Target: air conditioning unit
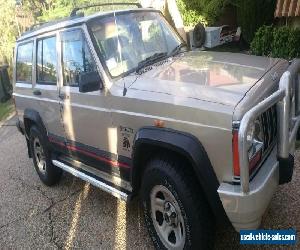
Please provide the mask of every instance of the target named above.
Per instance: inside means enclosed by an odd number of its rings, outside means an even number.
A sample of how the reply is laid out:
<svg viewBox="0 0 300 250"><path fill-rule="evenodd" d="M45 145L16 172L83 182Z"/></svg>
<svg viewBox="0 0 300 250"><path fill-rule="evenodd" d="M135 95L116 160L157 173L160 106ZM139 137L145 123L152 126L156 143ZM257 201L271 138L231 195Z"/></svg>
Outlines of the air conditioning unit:
<svg viewBox="0 0 300 250"><path fill-rule="evenodd" d="M200 23L198 23L193 30L189 32L189 36L190 44L191 49L201 48L202 47L207 48L211 48L227 43L234 41L239 41L241 33L241 28L239 27L236 29L232 29L227 25L225 25L217 27L205 27Z"/></svg>

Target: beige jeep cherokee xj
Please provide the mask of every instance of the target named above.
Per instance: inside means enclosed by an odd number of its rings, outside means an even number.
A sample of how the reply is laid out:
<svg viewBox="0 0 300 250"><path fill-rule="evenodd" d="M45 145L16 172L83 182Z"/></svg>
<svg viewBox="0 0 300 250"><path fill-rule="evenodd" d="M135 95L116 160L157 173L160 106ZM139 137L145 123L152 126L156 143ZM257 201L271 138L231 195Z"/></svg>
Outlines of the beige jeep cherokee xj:
<svg viewBox="0 0 300 250"><path fill-rule="evenodd" d="M134 8L129 10L109 11L86 16L76 14L77 8L68 19L42 25L25 33L17 40L15 54L14 85L14 96L19 119L17 126L25 136L28 147L28 153L42 182L49 186L58 182L63 171L68 172L117 197L127 201L138 195L143 205L146 224L155 246L164 249L208 249L213 247L215 224L230 222L236 230L259 228L262 217L278 185L291 181L293 171L295 140L299 124L299 61L295 60L291 63L285 60L228 53L190 51L158 10Z"/></svg>

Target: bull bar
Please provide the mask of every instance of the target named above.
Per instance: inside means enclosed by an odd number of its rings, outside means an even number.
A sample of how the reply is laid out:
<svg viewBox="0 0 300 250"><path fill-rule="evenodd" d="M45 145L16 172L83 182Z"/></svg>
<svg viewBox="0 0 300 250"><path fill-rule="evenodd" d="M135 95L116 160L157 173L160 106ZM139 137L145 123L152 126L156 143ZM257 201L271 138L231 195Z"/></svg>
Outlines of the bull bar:
<svg viewBox="0 0 300 250"><path fill-rule="evenodd" d="M277 158L288 159L290 151L294 149L295 140L300 123L300 59L295 59L284 74L280 78L278 90L251 109L245 114L240 122L240 125L238 135L239 160L240 170L241 193L246 194L250 192L249 183L249 163L247 145L246 147L247 139L247 134L250 125L254 122L256 118L272 106L276 104L277 108L278 125Z"/></svg>

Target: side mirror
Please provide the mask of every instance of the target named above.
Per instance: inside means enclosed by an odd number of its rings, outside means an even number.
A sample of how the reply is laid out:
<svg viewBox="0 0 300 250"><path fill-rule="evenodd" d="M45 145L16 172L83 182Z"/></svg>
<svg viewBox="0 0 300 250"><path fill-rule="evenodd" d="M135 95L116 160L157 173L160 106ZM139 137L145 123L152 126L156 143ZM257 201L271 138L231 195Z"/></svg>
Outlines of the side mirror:
<svg viewBox="0 0 300 250"><path fill-rule="evenodd" d="M95 72L81 73L79 76L79 92L86 93L86 92L90 92L100 90L100 86L103 84L98 72L97 72L93 71Z"/></svg>

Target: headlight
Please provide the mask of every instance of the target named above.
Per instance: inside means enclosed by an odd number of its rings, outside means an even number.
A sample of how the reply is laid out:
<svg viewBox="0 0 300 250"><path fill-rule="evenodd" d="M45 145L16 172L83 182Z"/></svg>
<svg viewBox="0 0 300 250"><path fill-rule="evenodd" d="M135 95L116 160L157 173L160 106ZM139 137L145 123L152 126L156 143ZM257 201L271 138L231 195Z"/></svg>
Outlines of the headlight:
<svg viewBox="0 0 300 250"><path fill-rule="evenodd" d="M258 151L262 151L263 147L263 131L262 124L260 119L257 119L250 127L248 132L247 135L247 144L248 148L249 162L253 157Z"/></svg>
<svg viewBox="0 0 300 250"><path fill-rule="evenodd" d="M262 158L262 153L264 145L263 140L264 137L263 132L263 128L262 123L260 119L256 119L249 128L246 138L247 142L248 157L249 165L249 174L258 166ZM234 130L233 131L233 138L232 142L233 150L233 170L234 176L239 176L240 174L239 158L238 141L238 130L236 129Z"/></svg>
<svg viewBox="0 0 300 250"><path fill-rule="evenodd" d="M247 135L248 157L249 161L249 171L251 172L254 168L258 166L259 162L261 161L263 148L264 144L263 143L263 129L262 124L260 119L257 119L250 127L248 132Z"/></svg>

